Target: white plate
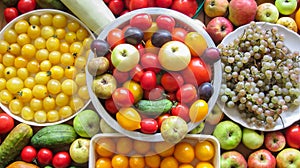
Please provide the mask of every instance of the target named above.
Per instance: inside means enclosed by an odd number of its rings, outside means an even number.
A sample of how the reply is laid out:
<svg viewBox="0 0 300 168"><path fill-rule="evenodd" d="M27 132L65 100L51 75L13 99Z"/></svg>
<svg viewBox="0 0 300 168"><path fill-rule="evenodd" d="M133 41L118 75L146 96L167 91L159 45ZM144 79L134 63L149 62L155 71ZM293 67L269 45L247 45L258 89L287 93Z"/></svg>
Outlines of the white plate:
<svg viewBox="0 0 300 168"><path fill-rule="evenodd" d="M294 106L290 107L288 111L281 114L281 119L279 118L277 119L275 127L271 128L259 127L248 123L241 117L241 113L236 109L238 108L230 108L226 107L225 103L221 102L219 98L217 102L221 109L229 118L237 123L238 123L247 128L263 131L273 131L283 129L291 125L300 119L300 106ZM300 41L300 36L296 33L279 24L275 24L263 22L256 22L257 25L261 25L263 27L261 28L269 29L273 27L277 27L279 33L283 33L285 36L285 42L284 40L285 46L286 46L292 51L300 51L299 45ZM221 44L225 46L231 42L244 32L244 29L249 25L245 25L238 28L233 32L229 34L225 37L221 43Z"/></svg>
<svg viewBox="0 0 300 168"><path fill-rule="evenodd" d="M35 15L39 16L43 14L49 13L54 15L55 14L61 14L67 17L68 20L74 20L80 24L80 26L81 26L87 30L91 37L91 38L95 39L95 37L91 31L90 31L86 25L85 25L78 19L74 16L70 14L59 10L51 9L41 9L37 10L34 10L21 15L16 18L7 24L0 32L0 39L3 39L3 35L6 30L11 28L20 20L25 19L29 19L30 16ZM56 122L51 122L39 123L32 121L24 120L21 116L13 114L6 105L0 103L0 107L8 114L18 121L21 122L34 126L46 126L53 125L65 122L71 119L77 115L78 113L84 109L90 104L91 100L87 100L84 106L79 110L69 117L64 119L62 119Z"/></svg>

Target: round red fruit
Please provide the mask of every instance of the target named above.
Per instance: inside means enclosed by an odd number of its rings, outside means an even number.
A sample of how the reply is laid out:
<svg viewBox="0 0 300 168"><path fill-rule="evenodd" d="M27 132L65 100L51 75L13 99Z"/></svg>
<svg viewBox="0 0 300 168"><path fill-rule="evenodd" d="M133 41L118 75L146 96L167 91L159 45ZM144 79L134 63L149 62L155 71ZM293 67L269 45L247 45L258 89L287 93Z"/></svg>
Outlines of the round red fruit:
<svg viewBox="0 0 300 168"><path fill-rule="evenodd" d="M129 5L129 9L130 11L134 10L148 7L148 0L130 0Z"/></svg>
<svg viewBox="0 0 300 168"><path fill-rule="evenodd" d="M52 165L56 168L68 168L66 167L70 166L71 162L71 158L68 152L64 151L62 151L57 153L56 153L53 158L52 163Z"/></svg>
<svg viewBox="0 0 300 168"><path fill-rule="evenodd" d="M180 103L178 103L175 107L171 109L171 114L174 116L178 116L185 120L187 122L191 121L190 120L189 114L189 110L188 106Z"/></svg>
<svg viewBox="0 0 300 168"><path fill-rule="evenodd" d="M17 5L18 10L22 13L24 13L34 10L36 7L36 1L34 0L19 0L18 4Z"/></svg>
<svg viewBox="0 0 300 168"><path fill-rule="evenodd" d="M42 148L38 151L37 155L37 159L38 163L42 165L46 165L50 164L53 158L53 153L50 149L46 148Z"/></svg>
<svg viewBox="0 0 300 168"><path fill-rule="evenodd" d="M14 7L7 7L9 8L5 8L4 11L4 16L7 23L9 22L18 16L18 10Z"/></svg>
<svg viewBox="0 0 300 168"><path fill-rule="evenodd" d="M174 29L176 22L175 24L175 19L173 17L166 15L161 15L157 17L156 20L157 25L159 29L164 29L170 31L168 32L172 32Z"/></svg>
<svg viewBox="0 0 300 168"><path fill-rule="evenodd" d="M145 71L142 77L141 78L140 83L141 87L145 90L150 90L154 88L155 88L157 80L156 78L156 74L152 71Z"/></svg>
<svg viewBox="0 0 300 168"><path fill-rule="evenodd" d="M127 72L122 72L118 70L115 68L113 71L113 76L114 76L118 83L118 84L122 84L123 83L129 79L129 73Z"/></svg>
<svg viewBox="0 0 300 168"><path fill-rule="evenodd" d="M134 97L130 90L122 87L118 88L112 93L112 98L115 105L120 108L123 107L129 107L133 105L134 101Z"/></svg>
<svg viewBox="0 0 300 168"><path fill-rule="evenodd" d="M196 12L198 8L198 4L196 0L173 0L173 2L171 6L171 9L178 11L190 17L194 16L194 15Z"/></svg>
<svg viewBox="0 0 300 168"><path fill-rule="evenodd" d="M157 54L151 53L152 52L148 52L144 54L143 54L140 61L143 68L145 68L147 70L151 70L157 73L161 70L161 68L158 58Z"/></svg>
<svg viewBox="0 0 300 168"><path fill-rule="evenodd" d="M171 116L169 113L164 113L166 114L163 114L157 117L156 119L158 124L158 128L160 129L162 122L167 118Z"/></svg>
<svg viewBox="0 0 300 168"><path fill-rule="evenodd" d="M134 16L130 19L130 24L132 27L136 27L142 30L146 30L151 27L152 23L152 18L150 14L142 13L140 14L138 14Z"/></svg>
<svg viewBox="0 0 300 168"><path fill-rule="evenodd" d="M108 98L110 99L106 99L104 103L105 107L105 108L109 113L114 115L115 114L118 112L118 109L115 104L112 98Z"/></svg>
<svg viewBox="0 0 300 168"><path fill-rule="evenodd" d="M300 126L299 124L295 124L287 128L287 130L285 132L286 140L288 145L293 148L300 149Z"/></svg>
<svg viewBox="0 0 300 168"><path fill-rule="evenodd" d="M166 72L168 73L164 73L161 78L161 84L166 91L170 92L174 92L178 90L180 86L182 86L184 84L184 80L181 74L180 74L176 72L168 72L170 73Z"/></svg>
<svg viewBox="0 0 300 168"><path fill-rule="evenodd" d="M144 120L143 118L140 124L141 126L141 132L148 134L152 134L156 132L157 132L158 128L158 124L156 120L151 118L145 118Z"/></svg>
<svg viewBox="0 0 300 168"><path fill-rule="evenodd" d="M116 45L120 44L125 43L124 33L121 29L115 28L111 30L110 30L107 36L107 40L108 44L112 47L110 48L114 48Z"/></svg>
<svg viewBox="0 0 300 168"><path fill-rule="evenodd" d="M161 85L157 85L156 87L150 90L145 90L144 94L144 98L150 100L159 100L163 98L164 98L164 89Z"/></svg>
<svg viewBox="0 0 300 168"><path fill-rule="evenodd" d="M1 112L0 115L0 134L5 134L11 131L14 127L14 119L6 113L5 112Z"/></svg>
<svg viewBox="0 0 300 168"><path fill-rule="evenodd" d="M144 71L141 65L139 64L137 65L132 69L129 71L129 74L132 79L133 80L137 82L141 82L140 81L144 73Z"/></svg>
<svg viewBox="0 0 300 168"><path fill-rule="evenodd" d="M186 84L182 85L177 91L176 94L176 98L179 102L184 103L190 103L194 101L197 97L197 90L195 86L191 84Z"/></svg>
<svg viewBox="0 0 300 168"><path fill-rule="evenodd" d="M156 5L157 7L168 8L172 5L173 1L174 0L155 0Z"/></svg>
<svg viewBox="0 0 300 168"><path fill-rule="evenodd" d="M184 42L184 40L188 32L183 28L177 27L175 27L172 32L172 39L176 41L179 41Z"/></svg>
<svg viewBox="0 0 300 168"><path fill-rule="evenodd" d="M114 15L120 15L121 13L122 11L123 13L124 7L125 6L123 1L121 0L111 0L108 5L109 9L111 10Z"/></svg>
<svg viewBox="0 0 300 168"><path fill-rule="evenodd" d="M37 153L36 149L32 146L26 146L22 149L21 154L21 159L26 162L30 162L29 163L31 162L36 158L37 154Z"/></svg>

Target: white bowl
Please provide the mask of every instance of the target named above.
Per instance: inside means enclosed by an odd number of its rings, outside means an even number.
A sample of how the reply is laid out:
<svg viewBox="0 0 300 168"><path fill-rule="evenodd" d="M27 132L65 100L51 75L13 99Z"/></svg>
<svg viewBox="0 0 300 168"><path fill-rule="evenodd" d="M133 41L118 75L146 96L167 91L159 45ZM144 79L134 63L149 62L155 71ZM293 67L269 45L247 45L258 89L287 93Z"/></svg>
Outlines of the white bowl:
<svg viewBox="0 0 300 168"><path fill-rule="evenodd" d="M288 111L281 113L281 117L277 119L275 126L270 128L260 127L256 125L252 124L249 124L241 115L237 108L230 108L225 105L219 98L217 102L217 103L224 113L232 120L238 123L247 128L263 131L273 131L283 129L291 125L300 119L300 106L291 106ZM272 27L276 27L278 28L278 32L285 35L284 45L287 46L290 51L300 51L299 45L300 41L300 35L283 26L278 24L274 24L265 22L256 22L257 25L259 25L264 29L271 29ZM245 29L245 28L250 25L248 24L238 28L233 32L227 35L220 44L225 46L234 41L237 37L243 33Z"/></svg>
<svg viewBox="0 0 300 168"><path fill-rule="evenodd" d="M172 16L175 20L177 25L178 23L187 30L190 31L194 31L198 32L203 35L206 40L209 47L215 47L214 43L210 37L200 24L189 17L183 14L173 10L161 8L147 8L143 9L135 10L131 12L121 16L105 28L96 39L101 39L105 40L107 35L111 29L118 27L123 27L128 24L130 19L135 15L141 13L148 13L154 18L162 14L166 14ZM91 99L94 106L97 111L104 120L108 123L117 131L132 138L139 140L148 141L164 141L160 133L150 134L146 134L136 131L130 131L126 130L120 126L116 120L107 112L97 97L94 93L92 89L92 81L94 77L91 74L87 73L87 83ZM214 93L210 99L208 103L209 107L209 112L211 111L216 102L218 95L221 83L221 74L222 76L221 67L221 61L219 60L214 64L212 69L213 75L212 83L213 85ZM189 131L199 125L201 121L195 123L189 122L188 127ZM95 56L92 54L89 55L89 60Z"/></svg>
<svg viewBox="0 0 300 168"><path fill-rule="evenodd" d="M73 20L79 23L81 27L85 28L88 32L91 38L94 39L96 39L95 38L94 34L90 31L86 25L85 25L78 19L72 15L68 13L59 10L51 9L40 9L38 10L34 10L21 15L16 18L10 22L4 27L2 29L0 33L0 39L3 39L3 35L6 30L11 28L20 20L25 19L29 19L30 16L35 15L39 16L43 14L61 14L65 16L69 20ZM89 105L91 100L90 99L86 101L84 106L79 110L71 115L70 117L63 119L60 120L56 122L52 122L38 123L33 121L29 121L22 118L21 116L13 114L6 105L0 103L0 107L7 113L15 119L20 122L21 122L34 126L46 126L53 125L65 122L71 119L76 116L79 112L83 110Z"/></svg>

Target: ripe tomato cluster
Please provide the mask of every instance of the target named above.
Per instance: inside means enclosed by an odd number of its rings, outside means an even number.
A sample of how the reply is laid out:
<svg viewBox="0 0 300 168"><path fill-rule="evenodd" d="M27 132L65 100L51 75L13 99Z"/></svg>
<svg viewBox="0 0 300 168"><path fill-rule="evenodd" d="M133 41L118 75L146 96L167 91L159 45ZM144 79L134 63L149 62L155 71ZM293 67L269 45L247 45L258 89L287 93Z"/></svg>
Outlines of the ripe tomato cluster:
<svg viewBox="0 0 300 168"><path fill-rule="evenodd" d="M114 15L119 16L128 12L134 10L142 8L153 7L170 8L170 9L178 11L185 14L190 17L194 16L198 8L198 4L196 0L104 0L104 1L107 5Z"/></svg>
<svg viewBox="0 0 300 168"><path fill-rule="evenodd" d="M36 9L36 1L34 0L19 0L17 3L16 7L13 6L5 8L4 12L4 16L7 23L9 22L18 16L20 12L22 14L33 10Z"/></svg>
<svg viewBox="0 0 300 168"><path fill-rule="evenodd" d="M134 16L125 24L121 27L111 29L104 40L100 39L94 40L91 44L91 48L97 57L91 59L88 65L89 72L92 74L91 66L95 66L95 62L91 64L92 61L99 61L99 58L110 60L105 73L102 68L100 74L96 74L92 86L93 90L103 104L108 113L110 113L124 129L132 131L140 131L147 134L152 134L160 131L160 126L163 120L169 116L178 116L182 118L187 122L198 122L204 119L208 111L208 101L213 93L213 87L211 81L212 75L211 64L204 61L205 53L209 48L204 37L198 32L187 30L171 16L166 15L152 16L146 13L141 13ZM164 100L172 101L172 105L168 108ZM103 68L104 63L98 66ZM174 61L178 63L172 63Z"/></svg>

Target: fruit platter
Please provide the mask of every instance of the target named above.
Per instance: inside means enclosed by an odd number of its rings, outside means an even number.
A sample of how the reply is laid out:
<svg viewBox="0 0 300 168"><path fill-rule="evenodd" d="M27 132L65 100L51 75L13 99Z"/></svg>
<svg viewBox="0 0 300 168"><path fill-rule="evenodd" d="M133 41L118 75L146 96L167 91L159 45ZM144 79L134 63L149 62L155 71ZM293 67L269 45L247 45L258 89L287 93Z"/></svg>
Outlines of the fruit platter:
<svg viewBox="0 0 300 168"><path fill-rule="evenodd" d="M123 0L0 0L0 168L150 168L154 167L167 168L226 168L230 167L249 168L277 168L300 167L300 85L300 0Z"/></svg>

